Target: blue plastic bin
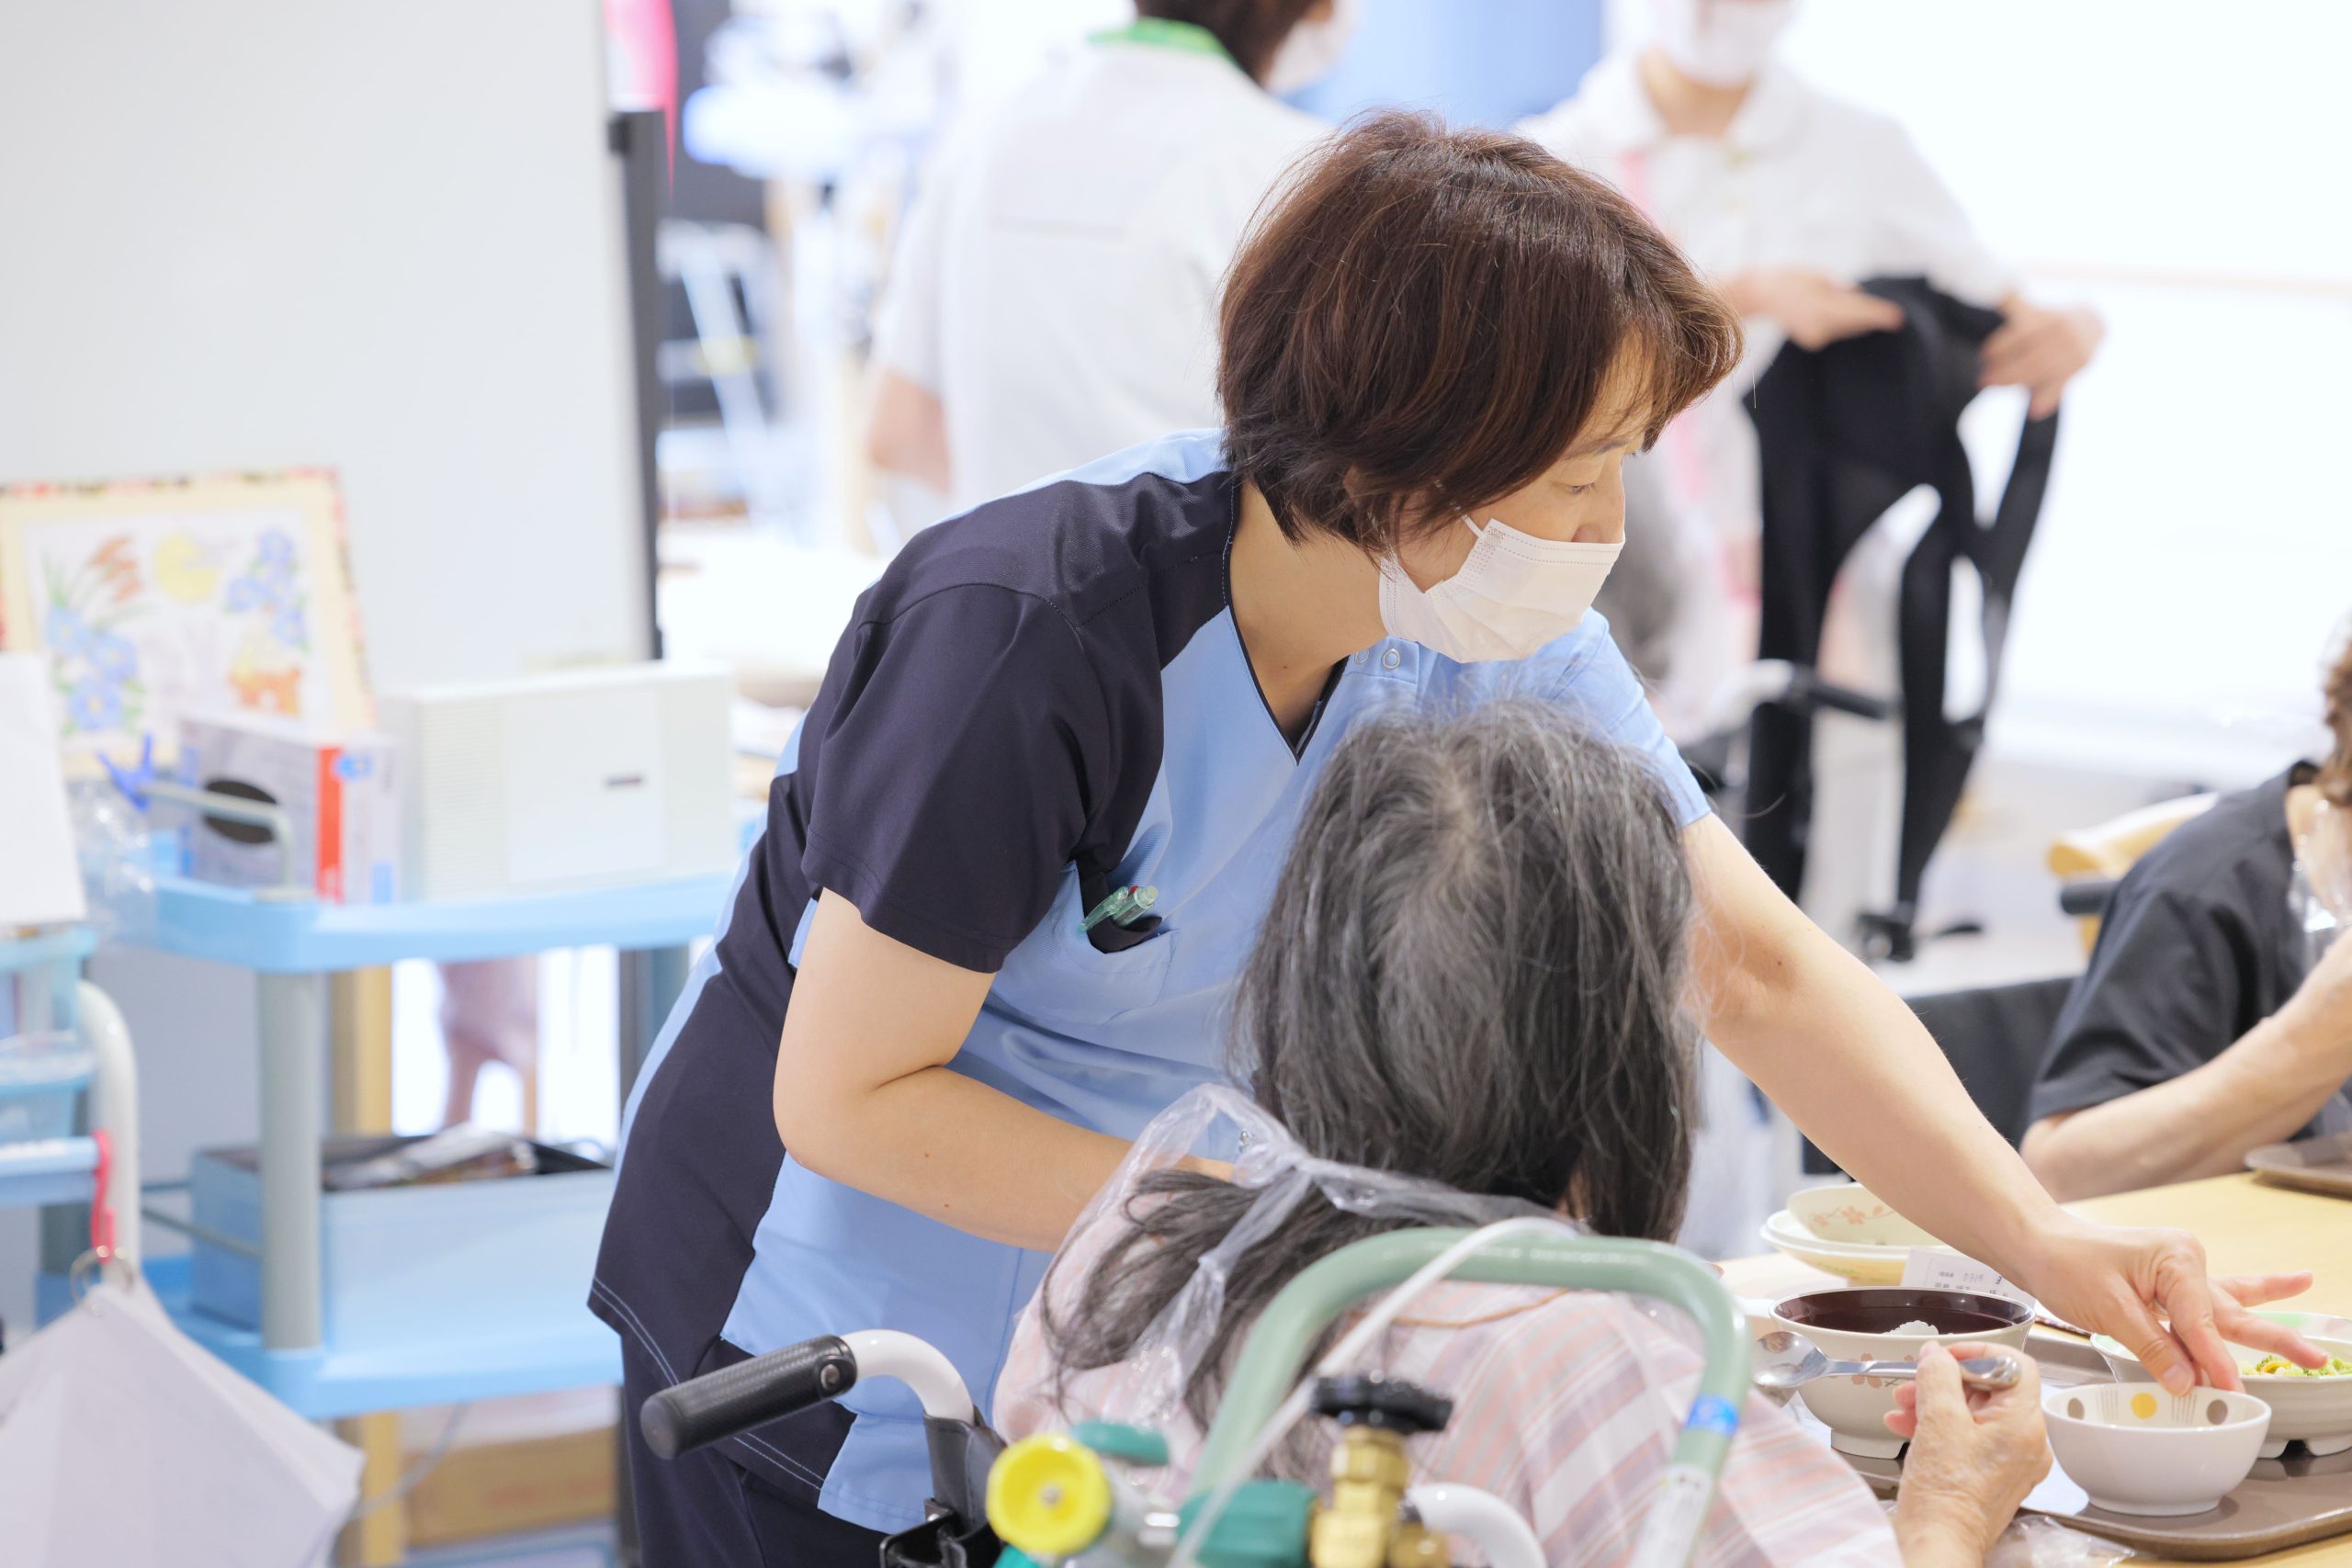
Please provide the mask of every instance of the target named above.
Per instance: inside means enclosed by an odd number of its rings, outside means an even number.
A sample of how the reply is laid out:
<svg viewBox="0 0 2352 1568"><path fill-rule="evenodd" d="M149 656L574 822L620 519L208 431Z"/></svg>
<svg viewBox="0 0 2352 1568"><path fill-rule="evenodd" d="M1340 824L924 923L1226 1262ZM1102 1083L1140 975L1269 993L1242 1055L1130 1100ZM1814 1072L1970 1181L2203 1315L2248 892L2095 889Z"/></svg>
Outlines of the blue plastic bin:
<svg viewBox="0 0 2352 1568"><path fill-rule="evenodd" d="M0 1039L0 1145L62 1138L74 1132L78 1098L94 1073L95 1056L72 1032L46 1032Z"/></svg>
<svg viewBox="0 0 2352 1568"><path fill-rule="evenodd" d="M324 1336L330 1344L410 1344L438 1340L478 1340L498 1325L513 1324L521 1333L582 1315L614 1178L611 1168L558 1148L538 1145L538 1175L355 1191L325 1191L322 1197L322 1301ZM260 1237L260 1186L252 1148L202 1151L190 1161L190 1188L195 1224L257 1249ZM262 1324L259 1258L198 1237L191 1260L192 1305L202 1314L249 1329ZM413 1138L331 1140L324 1154L330 1163L396 1148Z"/></svg>

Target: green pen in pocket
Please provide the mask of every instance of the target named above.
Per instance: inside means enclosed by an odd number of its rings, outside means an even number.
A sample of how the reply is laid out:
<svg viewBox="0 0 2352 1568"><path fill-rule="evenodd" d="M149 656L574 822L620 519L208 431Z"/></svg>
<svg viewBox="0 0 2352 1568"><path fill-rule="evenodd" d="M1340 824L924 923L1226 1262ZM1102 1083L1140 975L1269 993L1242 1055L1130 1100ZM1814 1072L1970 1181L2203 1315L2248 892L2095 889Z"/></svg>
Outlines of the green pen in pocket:
<svg viewBox="0 0 2352 1568"><path fill-rule="evenodd" d="M1081 931L1089 931L1106 919L1125 928L1145 915L1156 905L1158 894L1156 886L1145 885L1115 889L1081 919Z"/></svg>

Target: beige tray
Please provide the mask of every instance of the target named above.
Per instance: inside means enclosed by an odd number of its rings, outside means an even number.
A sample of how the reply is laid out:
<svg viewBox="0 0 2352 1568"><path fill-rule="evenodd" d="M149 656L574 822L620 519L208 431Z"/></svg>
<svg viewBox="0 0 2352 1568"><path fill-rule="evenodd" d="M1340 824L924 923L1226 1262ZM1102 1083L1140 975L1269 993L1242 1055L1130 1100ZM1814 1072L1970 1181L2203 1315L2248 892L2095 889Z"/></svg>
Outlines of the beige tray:
<svg viewBox="0 0 2352 1568"><path fill-rule="evenodd" d="M2352 1134L2338 1134L2259 1147L2246 1155L2245 1164L2261 1180L2288 1188L2333 1196L2352 1197Z"/></svg>
<svg viewBox="0 0 2352 1568"><path fill-rule="evenodd" d="M2253 1557L2352 1532L2352 1451L2318 1460L2305 1455L2300 1444L2291 1444L2281 1460L2257 1461L2250 1477L2211 1511L2202 1515L2162 1519L2113 1513L2093 1506L2058 1467L2026 1501L2025 1511L2050 1515L2072 1527L2160 1557L2187 1561L2230 1561ZM2112 1381L2103 1361L2086 1342L2071 1336L2037 1331L2028 1343L2049 1387ZM1900 1461L1842 1456L1882 1497L1894 1495L1901 1478ZM1798 1404L1790 1405L1804 1424L1827 1435Z"/></svg>

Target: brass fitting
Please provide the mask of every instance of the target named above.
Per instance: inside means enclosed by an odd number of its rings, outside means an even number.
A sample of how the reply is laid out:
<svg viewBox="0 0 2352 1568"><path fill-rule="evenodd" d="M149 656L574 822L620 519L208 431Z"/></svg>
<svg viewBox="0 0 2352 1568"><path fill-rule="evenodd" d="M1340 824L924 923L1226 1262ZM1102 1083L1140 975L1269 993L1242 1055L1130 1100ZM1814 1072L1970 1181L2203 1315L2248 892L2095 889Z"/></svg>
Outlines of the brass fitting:
<svg viewBox="0 0 2352 1568"><path fill-rule="evenodd" d="M1451 1568L1447 1539L1417 1521L1399 1522L1391 1535L1386 1568Z"/></svg>
<svg viewBox="0 0 2352 1568"><path fill-rule="evenodd" d="M1317 1513L1310 1527L1308 1556L1313 1568L1389 1568L1391 1538L1399 1526L1399 1511L1409 1472L1403 1438L1396 1432L1357 1424L1343 1428L1333 1451L1330 1471L1333 1484L1330 1504Z"/></svg>

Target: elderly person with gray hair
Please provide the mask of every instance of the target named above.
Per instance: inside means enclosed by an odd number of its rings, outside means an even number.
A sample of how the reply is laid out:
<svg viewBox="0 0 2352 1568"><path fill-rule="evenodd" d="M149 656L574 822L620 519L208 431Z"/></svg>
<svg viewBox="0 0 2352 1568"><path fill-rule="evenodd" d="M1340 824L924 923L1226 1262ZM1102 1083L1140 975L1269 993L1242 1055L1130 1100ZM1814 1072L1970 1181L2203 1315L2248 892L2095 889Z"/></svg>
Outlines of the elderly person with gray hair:
<svg viewBox="0 0 2352 1568"><path fill-rule="evenodd" d="M1314 1160L1339 1162L1564 1214L1604 1235L1670 1239L1685 1206L1697 1034L1683 1008L1693 893L1677 822L1648 763L1540 705L1507 700L1457 717L1390 719L1357 730L1338 751L1308 806L1236 999L1233 1075ZM1530 1517L1553 1562L1617 1562L1630 1554L1701 1365L1680 1328L1612 1295L1453 1282L1432 1288L1390 1332L1382 1370L1453 1398L1457 1413L1444 1432L1415 1440L1421 1474L1488 1489ZM1915 1439L1901 1501L1889 1519L1851 1469L1778 1407L1752 1399L1700 1540L1700 1563L1976 1563L2047 1466L2035 1381L1988 1397L1965 1394L1950 1354L1931 1349L1891 1426ZM1124 1176L1071 1234L1021 1324L998 1388L997 1425L1012 1438L1090 1418L1131 1419L1137 1358L1161 1343L1163 1314L1259 1195L1195 1161ZM1314 1260L1407 1219L1340 1207L1316 1190L1232 1258L1216 1323L1193 1326L1172 1421L1170 1481L1188 1474L1244 1337L1274 1293Z"/></svg>

